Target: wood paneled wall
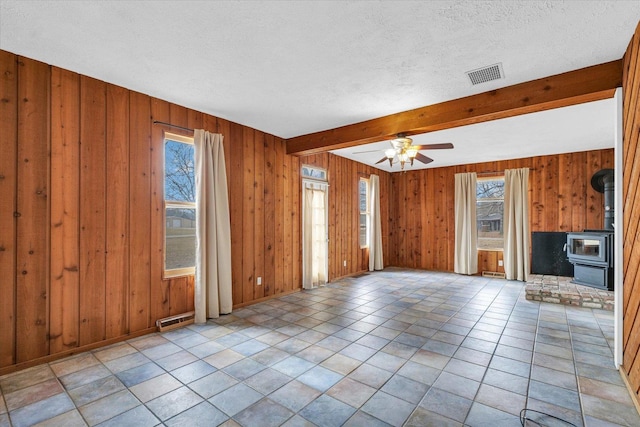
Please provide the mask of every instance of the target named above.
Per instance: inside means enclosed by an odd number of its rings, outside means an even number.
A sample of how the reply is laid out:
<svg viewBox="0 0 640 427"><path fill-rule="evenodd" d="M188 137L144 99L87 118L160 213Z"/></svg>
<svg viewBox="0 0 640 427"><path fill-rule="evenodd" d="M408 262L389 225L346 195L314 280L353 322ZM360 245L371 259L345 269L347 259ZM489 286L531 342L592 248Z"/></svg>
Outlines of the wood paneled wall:
<svg viewBox="0 0 640 427"><path fill-rule="evenodd" d="M369 255L368 248L361 249L359 242L359 197L358 188L360 178L369 178L372 173L378 175L380 181L382 230L383 240L383 256L385 265L393 265L388 261L390 257L389 248L389 222L385 219L389 218L389 199L391 182L389 173L330 153L323 153L315 155L301 156L301 163L326 169L328 173L329 191L329 209L328 213L329 221L329 280L369 270Z"/></svg>
<svg viewBox="0 0 640 427"><path fill-rule="evenodd" d="M623 281L624 285L623 306L623 363L622 370L627 377L627 381L636 400L640 400L640 274L640 148L640 25L639 25L628 47L624 57L623 82L623 200L624 237L623 244Z"/></svg>
<svg viewBox="0 0 640 427"><path fill-rule="evenodd" d="M55 354L64 354L152 330L156 319L193 310L193 276L163 279L163 132L177 130L153 124L153 120L223 133L230 198L233 271L233 301L235 306L300 288L300 158L287 155L284 140L256 130L0 50L0 284L0 374ZM262 286L255 286L257 276L262 277Z"/></svg>
<svg viewBox="0 0 640 427"><path fill-rule="evenodd" d="M454 221L454 174L464 172L502 172L506 169L530 167L529 193L530 231L579 231L589 228L603 228L603 196L591 188L590 181L592 175L601 168L613 168L613 149L602 150L501 161L403 172L391 174L391 181L389 229L390 243L388 265L443 271L453 271L455 234ZM495 251L479 251L478 271L505 271L498 264L503 252Z"/></svg>

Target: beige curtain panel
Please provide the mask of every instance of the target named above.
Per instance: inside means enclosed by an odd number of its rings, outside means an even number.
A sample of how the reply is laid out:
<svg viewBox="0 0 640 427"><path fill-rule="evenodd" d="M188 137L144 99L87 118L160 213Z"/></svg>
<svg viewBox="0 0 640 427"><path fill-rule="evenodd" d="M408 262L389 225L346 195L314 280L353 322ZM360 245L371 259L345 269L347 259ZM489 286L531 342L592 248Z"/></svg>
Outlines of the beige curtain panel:
<svg viewBox="0 0 640 427"><path fill-rule="evenodd" d="M379 176L372 174L369 180L370 210L369 245L369 271L380 270L384 269L383 262L382 235L380 209L380 191Z"/></svg>
<svg viewBox="0 0 640 427"><path fill-rule="evenodd" d="M327 278L327 230L326 205L327 189L326 185L311 183L303 183L303 289L309 289L326 284Z"/></svg>
<svg viewBox="0 0 640 427"><path fill-rule="evenodd" d="M195 323L204 323L209 318L217 318L221 314L231 313L232 309L231 235L226 171L222 135L210 133L203 130L195 130L194 137L195 153L196 207L196 263L195 286Z"/></svg>
<svg viewBox="0 0 640 427"><path fill-rule="evenodd" d="M477 264L477 241L476 198L476 190L477 176L475 172L461 173L455 175L455 242L454 265L454 272L461 274L471 275L477 273L478 269Z"/></svg>
<svg viewBox="0 0 640 427"><path fill-rule="evenodd" d="M504 266L507 279L524 281L528 280L529 268L529 225L528 202L528 185L529 169L525 168L505 170L504 218Z"/></svg>

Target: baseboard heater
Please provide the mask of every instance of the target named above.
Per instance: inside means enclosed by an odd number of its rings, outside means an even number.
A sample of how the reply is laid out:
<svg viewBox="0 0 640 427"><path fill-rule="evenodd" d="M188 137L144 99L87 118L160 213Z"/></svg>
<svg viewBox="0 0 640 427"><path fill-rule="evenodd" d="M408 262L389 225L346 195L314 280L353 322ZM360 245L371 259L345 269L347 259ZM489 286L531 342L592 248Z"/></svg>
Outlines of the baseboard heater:
<svg viewBox="0 0 640 427"><path fill-rule="evenodd" d="M483 277L496 278L506 279L506 274L503 272L483 271L482 274Z"/></svg>
<svg viewBox="0 0 640 427"><path fill-rule="evenodd" d="M194 323L195 314L194 310L186 313L181 314L167 317L156 321L156 325L158 332L164 332L168 331Z"/></svg>

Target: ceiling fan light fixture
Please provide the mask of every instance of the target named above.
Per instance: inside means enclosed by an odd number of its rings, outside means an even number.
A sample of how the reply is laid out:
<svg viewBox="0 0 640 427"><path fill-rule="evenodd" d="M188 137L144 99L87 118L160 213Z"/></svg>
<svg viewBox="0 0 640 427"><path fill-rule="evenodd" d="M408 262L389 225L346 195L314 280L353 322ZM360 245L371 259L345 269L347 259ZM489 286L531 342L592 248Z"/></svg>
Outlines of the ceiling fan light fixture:
<svg viewBox="0 0 640 427"><path fill-rule="evenodd" d="M416 156L418 152L418 148L415 146L411 146L406 149L406 153L407 155L410 159L414 159Z"/></svg>
<svg viewBox="0 0 640 427"><path fill-rule="evenodd" d="M389 159L393 159L393 158L396 154L396 150L390 148L386 150L385 151L385 156Z"/></svg>
<svg viewBox="0 0 640 427"><path fill-rule="evenodd" d="M402 152L398 154L398 155L401 167L401 169L404 169L404 166L409 157L406 153L407 152Z"/></svg>

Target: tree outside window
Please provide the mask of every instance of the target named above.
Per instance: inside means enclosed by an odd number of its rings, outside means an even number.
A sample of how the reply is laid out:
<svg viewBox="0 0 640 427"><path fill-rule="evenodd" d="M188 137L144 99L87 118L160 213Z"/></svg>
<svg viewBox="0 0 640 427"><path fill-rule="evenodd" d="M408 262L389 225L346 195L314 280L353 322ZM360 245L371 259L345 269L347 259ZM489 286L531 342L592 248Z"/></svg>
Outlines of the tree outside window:
<svg viewBox="0 0 640 427"><path fill-rule="evenodd" d="M170 277L187 274L193 274L195 270L195 251L196 239L195 196L194 147L192 138L187 138L176 135L168 135L164 141L165 149L165 174L164 179L165 215L165 276Z"/></svg>
<svg viewBox="0 0 640 427"><path fill-rule="evenodd" d="M369 232L368 232L370 224L369 197L369 181L364 178L360 178L359 183L359 242L361 248L368 247L369 243Z"/></svg>
<svg viewBox="0 0 640 427"><path fill-rule="evenodd" d="M477 241L478 249L483 250L503 250L504 196L504 178L492 178L490 179L478 179L477 184L476 198L477 202L476 209L478 237Z"/></svg>

